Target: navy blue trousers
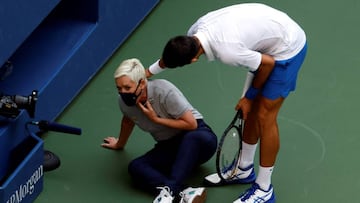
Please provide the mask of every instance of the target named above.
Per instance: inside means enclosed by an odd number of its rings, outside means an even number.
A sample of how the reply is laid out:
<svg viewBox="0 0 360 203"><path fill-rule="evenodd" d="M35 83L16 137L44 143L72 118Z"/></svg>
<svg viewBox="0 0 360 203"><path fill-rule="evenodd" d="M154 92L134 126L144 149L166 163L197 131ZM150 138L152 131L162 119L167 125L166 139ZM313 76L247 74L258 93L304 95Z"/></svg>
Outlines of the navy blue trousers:
<svg viewBox="0 0 360 203"><path fill-rule="evenodd" d="M216 151L217 145L217 138L215 134L207 124L203 120L199 119L198 122L198 129L191 131L186 131L181 135L175 137L165 141L161 141L155 144L154 148L149 151L145 154L131 161L128 167L128 171L136 186L138 186L152 193L156 194L160 191L155 188L161 186L169 186L174 196L184 189L186 180L195 168L208 161L213 156Z"/></svg>

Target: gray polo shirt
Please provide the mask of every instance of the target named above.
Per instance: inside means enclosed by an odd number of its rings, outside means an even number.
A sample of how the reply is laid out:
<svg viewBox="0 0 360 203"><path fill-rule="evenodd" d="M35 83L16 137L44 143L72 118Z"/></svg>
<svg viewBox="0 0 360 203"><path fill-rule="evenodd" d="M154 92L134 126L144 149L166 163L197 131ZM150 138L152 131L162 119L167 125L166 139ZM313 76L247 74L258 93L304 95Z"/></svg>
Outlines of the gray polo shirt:
<svg viewBox="0 0 360 203"><path fill-rule="evenodd" d="M163 79L158 79L154 80L148 80L147 87L148 100L159 117L176 119L182 116L186 111L191 110L196 120L197 119L202 119L203 117L188 101L182 93L178 88L168 81ZM150 133L156 141L166 140L181 133L181 130L171 128L161 125L155 123L148 119L137 106L130 107L124 104L120 96L118 100L120 108L123 114L128 117L139 127L143 130Z"/></svg>

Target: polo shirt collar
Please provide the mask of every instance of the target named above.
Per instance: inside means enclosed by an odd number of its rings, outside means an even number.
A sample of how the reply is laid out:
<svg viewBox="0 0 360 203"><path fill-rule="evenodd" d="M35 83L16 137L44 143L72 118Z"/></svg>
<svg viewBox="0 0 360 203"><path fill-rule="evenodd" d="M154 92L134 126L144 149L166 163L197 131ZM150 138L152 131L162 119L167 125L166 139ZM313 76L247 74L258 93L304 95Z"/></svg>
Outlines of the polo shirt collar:
<svg viewBox="0 0 360 203"><path fill-rule="evenodd" d="M198 32L197 33L193 35L198 38L205 52L205 54L207 58L209 61L213 61L214 59L214 55L211 49L210 44L209 44L207 39L204 33Z"/></svg>

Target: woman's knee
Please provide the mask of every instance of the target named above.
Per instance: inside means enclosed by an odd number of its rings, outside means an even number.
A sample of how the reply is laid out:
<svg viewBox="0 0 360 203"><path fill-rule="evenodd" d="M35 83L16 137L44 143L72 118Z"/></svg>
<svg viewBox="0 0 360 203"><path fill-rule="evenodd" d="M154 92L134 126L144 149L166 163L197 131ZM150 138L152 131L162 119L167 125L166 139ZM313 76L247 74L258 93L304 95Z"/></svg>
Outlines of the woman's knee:
<svg viewBox="0 0 360 203"><path fill-rule="evenodd" d="M216 148L217 144L217 138L215 134L209 131L194 131L187 134L186 135L184 139L186 140L184 141L188 143L192 142L199 146L206 146L208 147L215 146Z"/></svg>
<svg viewBox="0 0 360 203"><path fill-rule="evenodd" d="M130 175L135 176L137 175L135 174L139 174L137 173L142 170L143 166L143 162L139 159L135 159L131 161L128 166L128 171Z"/></svg>

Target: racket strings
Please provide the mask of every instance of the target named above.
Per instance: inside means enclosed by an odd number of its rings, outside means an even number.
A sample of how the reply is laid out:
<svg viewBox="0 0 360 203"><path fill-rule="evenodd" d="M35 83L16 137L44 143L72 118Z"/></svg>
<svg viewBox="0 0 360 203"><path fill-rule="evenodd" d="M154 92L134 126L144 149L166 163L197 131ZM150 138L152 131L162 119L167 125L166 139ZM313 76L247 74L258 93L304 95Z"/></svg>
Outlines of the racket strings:
<svg viewBox="0 0 360 203"><path fill-rule="evenodd" d="M233 127L228 130L227 130L226 134L223 138L221 144L220 157L220 168L221 176L225 179L230 179L237 175L238 162L240 153L239 149L241 145L240 135L238 126L233 126Z"/></svg>
<svg viewBox="0 0 360 203"><path fill-rule="evenodd" d="M238 111L234 118L226 130L225 130L223 135L220 140L218 149L217 153L216 162L217 172L221 179L225 181L228 181L236 178L239 173L240 169L238 167L240 160L242 140L242 134L243 126L242 113Z"/></svg>
<svg viewBox="0 0 360 203"><path fill-rule="evenodd" d="M240 160L241 154L239 154L236 159L234 159L231 165L223 164L223 166L229 166L224 168L223 167L222 174L223 178L230 180L236 178L237 174L242 170L238 167L240 163ZM237 162L236 163L236 164L233 163Z"/></svg>

